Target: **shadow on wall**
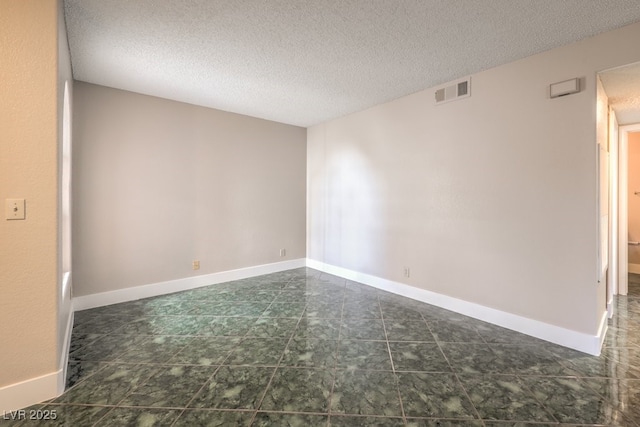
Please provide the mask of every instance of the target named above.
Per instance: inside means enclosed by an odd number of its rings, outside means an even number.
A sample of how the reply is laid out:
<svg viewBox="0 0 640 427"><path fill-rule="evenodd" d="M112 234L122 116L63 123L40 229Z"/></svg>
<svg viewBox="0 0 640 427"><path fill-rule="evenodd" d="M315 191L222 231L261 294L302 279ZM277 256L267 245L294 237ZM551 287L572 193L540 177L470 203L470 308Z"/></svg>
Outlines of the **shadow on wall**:
<svg viewBox="0 0 640 427"><path fill-rule="evenodd" d="M373 166L364 154L352 148L343 146L340 150L333 151L327 162L326 176L328 192L325 217L326 221L323 259L327 264L337 265L357 271L370 272L384 260L386 243L381 231L380 225L385 223L385 210L379 201L387 199L384 183L380 181Z"/></svg>

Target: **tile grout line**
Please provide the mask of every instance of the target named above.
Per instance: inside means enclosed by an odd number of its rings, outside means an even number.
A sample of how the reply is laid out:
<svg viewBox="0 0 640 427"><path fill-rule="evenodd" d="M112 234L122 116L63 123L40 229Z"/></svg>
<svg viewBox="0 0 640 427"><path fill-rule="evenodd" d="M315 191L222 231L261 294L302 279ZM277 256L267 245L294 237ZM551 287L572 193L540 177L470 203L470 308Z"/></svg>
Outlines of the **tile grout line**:
<svg viewBox="0 0 640 427"><path fill-rule="evenodd" d="M396 372L395 365L392 354L390 349L390 345L384 319L384 314L382 309L382 305L379 298L379 295L376 295L376 299L378 304L379 311L385 337L385 340L392 369L392 371L396 385L396 390L398 397L400 405L401 412L401 416L404 424L406 425L407 423L406 415L404 409L404 405L401 393L399 387L399 379Z"/></svg>
<svg viewBox="0 0 640 427"><path fill-rule="evenodd" d="M264 390L260 399L257 403L255 408L255 412L252 417L249 421L248 425L252 425L257 417L257 414L261 406L275 376L285 355L286 350L293 339L293 337L303 317L305 312L308 305L306 302L305 306L302 311L295 326L292 331L288 341L287 342L284 347L281 355L278 361ZM285 286L292 282L294 279L292 276L285 284Z"/></svg>
<svg viewBox="0 0 640 427"><path fill-rule="evenodd" d="M328 398L329 400L327 411L327 427L329 427L331 419L332 413L332 409L333 397L338 370L338 363L340 351L341 341L342 326L344 318L344 309L346 297L346 279L344 285L342 289L342 294L343 292L341 307L340 322L338 330L337 342L336 346L335 355L334 365L332 370L333 374L333 381Z"/></svg>
<svg viewBox="0 0 640 427"><path fill-rule="evenodd" d="M219 364L212 374L203 384L200 388L187 403L180 414L175 420L172 424L172 426L175 425L182 416L189 408L189 406L211 381L224 365L224 362L230 357L233 352L245 339L251 329L250 325L246 332L241 337L237 336L239 339L238 343L229 350L226 356ZM264 313L270 307L280 294L282 291L281 289L278 293L267 307L262 313ZM253 418L255 418L255 412L250 421L253 422ZM255 410L257 414L257 407ZM258 315L258 320L260 317Z"/></svg>
<svg viewBox="0 0 640 427"><path fill-rule="evenodd" d="M100 362L85 361L85 362L78 361L72 362L77 364L76 367L80 369L77 376L79 379L69 390L86 385L93 378L111 367L120 365L127 369L137 366L141 367L146 366L150 371L154 372L144 380L135 386L136 389L141 386L148 384L150 380L152 380L154 376L161 372L161 370L152 368L162 366L165 364L156 364L152 362L138 362L114 360L110 360L105 362L98 361ZM532 390L537 390L537 383L532 379L539 378L543 380L546 378L551 381L559 381L560 379L569 377L574 378L584 386L590 378L603 378L610 376L599 371L595 372L587 371L581 368L576 370L574 375L569 375L567 372L566 375L547 375L539 374L532 372L527 373L527 370L519 369L516 368L515 371L511 369L506 370L511 374L501 373L489 374L493 377L497 377L495 381L501 381L500 376L513 378L517 380L523 381L522 386L531 396ZM127 329L127 325L133 321L138 320L153 320L147 316L134 316L134 312L140 311L138 306L133 306L127 305L127 309L132 311L117 310L118 314L110 314L105 312L103 316L110 316L105 318L103 322L95 322L94 326L99 327L109 322L109 319L117 315L128 319L123 325L117 328L114 328L98 338L86 341L82 347L77 347L78 350L84 347L87 349L92 348L95 341L104 337L115 337L115 340L124 339L128 336L132 336L129 334L118 334L117 332L126 330L130 332L140 328L135 325ZM437 347L446 361L451 371L446 373L450 374L452 373L457 383L456 385L460 391L458 393L459 396L466 396L474 410L474 412L478 418L477 420L481 425L485 425L491 421L489 419L485 420L481 419L475 404L471 401L469 393L467 391L467 387L471 387L470 390L472 390L474 386L470 383L469 385L463 385L462 380L465 376L465 370L461 369L468 365L465 364L458 366L457 362L455 370L452 363L444 352L444 348L448 348L449 342L444 336L442 341L434 339L433 341L436 343ZM342 324L345 318L345 305L348 294L345 291L342 296L342 304L340 318L340 324L338 330L338 342L334 350L335 358L332 370L334 373L334 378L330 393L328 414L321 413L312 413L315 415L328 415L327 424L330 424L332 415L331 414L331 405L336 382L335 375L339 369L339 357L341 348L340 343L343 334L342 329L344 329ZM58 406L62 409L64 407L68 407L72 409L75 406L99 407L107 410L97 421L92 421L92 423L100 423L107 417L112 418L116 415L112 411L117 408L143 408L143 407L120 405L123 401L121 401L114 405L99 405L75 403L72 401L68 403L61 403L45 402L41 405L50 405L53 407ZM503 343L505 344L490 342L492 339L492 331L488 331L484 329L479 329L486 332L480 333L478 331L479 326L473 328L479 334L479 343L486 346L493 353L505 353L508 349L502 347L511 343ZM243 342L249 335L249 331L252 327L250 324L243 334L233 335L233 339L238 339L238 343L233 344L229 351L219 365L215 370L211 377L206 380L203 387L210 383L210 382L219 370L229 359L231 355L237 348L240 342ZM187 347L193 343L197 336L209 337L213 339L217 339L218 335L214 336L202 335L195 335L187 334L183 335L174 333L167 335L163 332L171 331L178 332L189 329L196 325L197 321L192 326L190 322L186 322L184 328L177 330L170 329L166 331L159 331L162 336L178 336L186 338L190 338L189 342L186 346ZM386 322L384 318L384 313L381 313L381 320L383 323L383 330L385 334L385 341L391 362L392 371L396 376L400 373L406 371L397 371L390 348L390 341L386 327ZM209 410L215 412L216 410L224 412L239 412L254 413L250 418L251 422L255 422L259 407L252 410L235 409L232 407L228 409L222 408L201 408L204 410ZM284 350L276 365L263 394L260 405L261 405L266 397L266 393L270 386L273 385L272 381L275 377L277 370L281 368L285 357ZM589 385L585 386L586 389L591 391L595 396L600 396L600 399L604 399L608 404L617 409L617 407L614 401L607 398L604 393L599 392L594 383L594 386ZM285 349L289 346L293 339L296 331L300 326L301 322L304 318L307 309L309 304L303 306L302 316L298 318L292 333L289 336L289 340L286 342ZM188 405L192 403L195 396L202 392L202 386L195 395L191 399L185 408L175 407L177 408L168 408L175 410L177 414L176 419L171 423L176 424L180 418L184 417L183 413L188 412ZM536 398L532 401L540 405L549 416L557 423L557 417L547 409L547 405L553 409L553 400L546 400L547 404L543 404L540 399ZM573 367L573 362L569 356L554 355L553 359L557 361L562 367ZM89 363L98 365L97 370L96 370L85 377L81 371L84 366ZM278 302L277 296L283 294L290 289L274 289L272 301L266 306L267 308L272 306L274 302ZM222 317L231 317L238 318L232 314L244 312L243 308L238 306L238 310L226 316L222 315L218 316L204 316L210 319L209 320L210 324L215 318ZM225 301L224 304L237 305L246 303L245 299L255 300L257 297L243 297L244 293L240 297L244 298L242 301ZM422 319L426 324L427 328L430 332L433 332L431 327L433 326L427 319L427 312L423 310L417 310L424 312L420 314ZM151 343L158 335L148 334L150 335L141 334L143 339L140 343ZM186 350L185 346L181 346L181 350L174 351L170 348L168 353L172 353L168 361L166 361L167 364L181 352ZM300 278L296 276L294 277L290 276L288 280L285 274L280 283L294 283ZM240 328L247 322L240 321L231 323L230 326L240 332ZM122 358L126 359L126 355L133 355L133 350L125 350L116 356L118 358ZM248 283L246 284L251 286L245 289L241 287L236 288L241 291L244 289L248 292L250 287L253 290L259 290L259 286ZM632 416L626 412L621 412L623 415L623 419L627 422L632 422L633 420ZM166 318L182 316L180 313L171 313L169 314L161 314L160 318L164 317ZM410 419L417 419L423 417L408 417L404 412L404 407L402 416L405 423ZM360 416L364 417L367 415L345 414L339 414L337 413L333 415L337 418L336 419L343 415L356 416ZM627 347L637 350L640 348L635 344L627 343ZM380 295L377 297L379 305L379 310L382 311L382 306L381 302L383 297ZM295 411L269 411L265 411L265 412L288 413L299 413ZM617 357L607 355L605 359L611 359L606 361L611 361L616 362ZM133 390L125 394L123 399L125 399L133 394ZM101 350L100 351L99 345L93 353L95 355L99 355ZM508 418L512 417L505 413L505 421L496 421L499 423L505 422ZM458 340L460 341L456 341L458 345L466 343L466 341ZM183 364L180 365L193 366L204 366L203 365ZM277 337L279 338L287 335L279 334L278 332ZM326 290L322 294L329 294L330 290ZM453 360L456 361L457 359L454 354L452 354ZM403 405L401 394L400 396L400 405ZM243 315L239 317L255 317L253 316ZM287 323L287 328L291 327L292 323ZM439 317L434 317L433 320L438 321ZM445 320L450 319L444 315L443 319ZM279 318L275 317L268 320L276 320ZM485 370L478 366L478 370L483 371ZM560 371L557 373L561 374L565 373L565 371ZM627 329L626 327L620 326L621 329ZM436 419L438 417L424 417L427 418L432 418ZM358 299L358 295L354 295L354 298ZM253 366L244 364L239 366ZM464 347L459 348L464 352ZM374 417L379 417L375 415L368 415ZM554 373L557 371L549 371L548 372ZM481 404L478 408L483 408ZM328 367L324 364L323 368ZM268 281L264 284L270 284ZM274 337L265 337L269 339ZM629 379L627 376L623 379ZM152 310L155 306L150 307ZM299 285L302 283L298 283L295 285ZM293 297L298 300L300 298ZM393 313L389 315L393 317ZM391 322L389 326L393 326ZM264 373L268 375L268 371ZM307 412L299 412L303 414ZM529 421L533 423L537 421ZM208 372L204 371L205 375ZM480 377L480 374L475 375ZM296 289L290 288L293 290L298 290ZM86 317L85 320L90 318ZM402 315L400 312L398 315ZM260 316L257 317L259 320Z"/></svg>
<svg viewBox="0 0 640 427"><path fill-rule="evenodd" d="M450 368L457 382L457 384L462 390L465 396L469 402L474 411L477 418L484 427L486 424L480 415L478 410L472 400L462 381L460 379L457 370L453 366L443 350L440 342L433 333L428 321L421 312L421 316L426 326L434 337L434 340L441 354L446 361Z"/></svg>

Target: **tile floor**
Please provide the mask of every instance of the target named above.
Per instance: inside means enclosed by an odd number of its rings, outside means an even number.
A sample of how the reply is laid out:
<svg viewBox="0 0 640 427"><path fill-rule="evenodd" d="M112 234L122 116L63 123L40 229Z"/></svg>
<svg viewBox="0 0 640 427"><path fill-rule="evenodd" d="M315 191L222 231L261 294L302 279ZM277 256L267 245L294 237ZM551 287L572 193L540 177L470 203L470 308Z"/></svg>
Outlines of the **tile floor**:
<svg viewBox="0 0 640 427"><path fill-rule="evenodd" d="M639 426L640 418L640 276L632 276L631 296L617 299L618 315L612 320L602 356L593 357L343 279L303 268L154 298L76 312L70 356L67 391L57 399L32 408L56 413L56 421L0 421L11 425L122 426L131 425L150 426L491 426L602 425Z"/></svg>

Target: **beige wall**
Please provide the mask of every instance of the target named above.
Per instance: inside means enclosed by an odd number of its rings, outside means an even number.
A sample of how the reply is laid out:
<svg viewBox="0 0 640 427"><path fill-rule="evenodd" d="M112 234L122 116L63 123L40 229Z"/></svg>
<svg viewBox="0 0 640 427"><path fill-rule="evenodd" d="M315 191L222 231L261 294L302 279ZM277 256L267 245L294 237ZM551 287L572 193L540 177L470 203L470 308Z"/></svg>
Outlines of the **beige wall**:
<svg viewBox="0 0 640 427"><path fill-rule="evenodd" d="M640 191L640 132L636 132L628 134L628 232L630 241L640 241L640 196L633 194ZM630 246L628 252L628 262L631 264L636 264L640 265L640 246Z"/></svg>
<svg viewBox="0 0 640 427"><path fill-rule="evenodd" d="M598 157L597 171L598 181L597 185L598 193L598 208L597 215L599 220L597 233L597 263L598 269L597 280L606 290L609 255L609 166L609 101L599 76L596 76L596 138ZM596 307L606 307L607 301L607 297L606 293L598 292L596 296Z"/></svg>
<svg viewBox="0 0 640 427"><path fill-rule="evenodd" d="M596 71L640 60L635 41L640 38L640 23L622 29L473 75L470 98L434 106L434 90L427 90L308 129L308 258L407 284L568 329L595 335L604 311L605 286L597 284L597 187L598 171L596 163ZM579 94L549 100L549 84L575 77L583 78L585 86ZM402 277L405 265L411 268L411 278Z"/></svg>
<svg viewBox="0 0 640 427"><path fill-rule="evenodd" d="M84 83L76 82L74 89L74 226L73 231L74 295L80 296L234 269L305 257L306 131L301 128ZM200 260L201 270L192 271L192 260ZM286 248L286 258L279 257L280 248Z"/></svg>
<svg viewBox="0 0 640 427"><path fill-rule="evenodd" d="M57 235L58 231L57 148L57 34L58 2L53 0L0 0L0 162L0 200L2 207L0 223L0 336L3 344L0 353L0 388L57 371L58 280ZM26 198L26 221L6 221L4 215L4 201L8 198Z"/></svg>

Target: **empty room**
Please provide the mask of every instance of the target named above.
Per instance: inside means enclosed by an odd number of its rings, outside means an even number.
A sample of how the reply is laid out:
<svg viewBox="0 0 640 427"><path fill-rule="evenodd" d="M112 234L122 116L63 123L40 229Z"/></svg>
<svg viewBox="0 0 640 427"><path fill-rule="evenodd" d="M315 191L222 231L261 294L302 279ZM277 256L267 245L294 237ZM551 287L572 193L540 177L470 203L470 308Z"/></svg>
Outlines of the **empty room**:
<svg viewBox="0 0 640 427"><path fill-rule="evenodd" d="M635 0L380 0L175 1L167 0L0 0L0 199L4 207L0 227L0 425L131 426L251 425L256 426L640 426L640 294L634 222L640 189L634 187L640 117L640 4Z"/></svg>

